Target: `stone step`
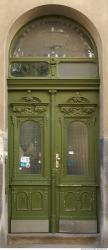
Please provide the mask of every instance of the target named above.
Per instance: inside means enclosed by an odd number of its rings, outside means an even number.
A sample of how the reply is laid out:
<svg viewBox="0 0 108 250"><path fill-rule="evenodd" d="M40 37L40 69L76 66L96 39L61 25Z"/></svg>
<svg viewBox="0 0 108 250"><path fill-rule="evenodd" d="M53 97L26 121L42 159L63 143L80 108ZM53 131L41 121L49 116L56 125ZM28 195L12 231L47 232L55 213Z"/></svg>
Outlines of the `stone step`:
<svg viewBox="0 0 108 250"><path fill-rule="evenodd" d="M49 233L10 233L8 234L7 243L8 247L19 247L17 246L24 247L43 247L41 246L48 247L58 247L67 247L100 247L100 234L77 234L53 233L55 234Z"/></svg>

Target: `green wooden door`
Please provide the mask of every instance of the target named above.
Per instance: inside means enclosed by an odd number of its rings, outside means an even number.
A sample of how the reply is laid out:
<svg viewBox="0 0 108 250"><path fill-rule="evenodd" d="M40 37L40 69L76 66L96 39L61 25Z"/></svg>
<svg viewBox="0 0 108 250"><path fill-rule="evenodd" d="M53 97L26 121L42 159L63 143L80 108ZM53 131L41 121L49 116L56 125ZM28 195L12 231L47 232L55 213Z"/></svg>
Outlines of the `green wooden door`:
<svg viewBox="0 0 108 250"><path fill-rule="evenodd" d="M49 231L50 199L51 180L50 173L50 102L49 93L47 92L34 91L33 94L29 91L12 91L9 95L9 142L10 176L9 178L10 182L10 190L11 204L10 213L11 223L10 228L11 232L36 232L40 231L47 232Z"/></svg>
<svg viewBox="0 0 108 250"><path fill-rule="evenodd" d="M78 92L74 91L53 90L35 91L20 91L10 91L9 96L9 164L10 168L9 175L9 198L10 210L9 219L11 232L69 232L74 233L97 232L98 208L98 155L98 93L94 91L82 91Z"/></svg>
<svg viewBox="0 0 108 250"><path fill-rule="evenodd" d="M55 152L57 153L56 166L56 194L58 198L57 202L56 213L58 217L58 228L59 232L84 233L92 233L97 232L98 228L97 220L98 214L97 206L98 204L98 93L94 92L84 91L75 92L77 91L58 91L55 96L55 111L56 109L55 118Z"/></svg>

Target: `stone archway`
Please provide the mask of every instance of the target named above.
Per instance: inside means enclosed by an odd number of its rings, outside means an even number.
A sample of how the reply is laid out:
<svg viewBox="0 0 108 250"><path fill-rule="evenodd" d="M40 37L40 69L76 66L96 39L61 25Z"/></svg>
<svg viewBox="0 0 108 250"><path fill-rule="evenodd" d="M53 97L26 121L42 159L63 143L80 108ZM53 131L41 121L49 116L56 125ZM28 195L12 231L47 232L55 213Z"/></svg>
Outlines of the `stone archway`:
<svg viewBox="0 0 108 250"><path fill-rule="evenodd" d="M37 16L41 15L41 13L43 13L43 12L45 13L48 14L49 11L51 11L52 8L52 13L55 13L55 11L54 8L53 8L54 6L51 6L50 5L46 7L44 6L44 7L39 7L39 10L37 11ZM78 13L76 10L72 10L72 12L71 13L73 13L73 16L75 16L75 14L76 12ZM65 8L68 8L68 7L64 7L64 13L69 12L65 10ZM91 28L92 32L91 33L94 32L94 28L93 29ZM84 22L84 19L82 18L82 23ZM47 9L46 12L44 12L45 11L45 7ZM81 14L79 19L81 18L82 14ZM61 11L61 6L58 7L60 8ZM30 18L31 19L30 15L28 18ZM68 14L70 16L71 14ZM32 11L31 11L32 14ZM47 7L49 7L47 8ZM30 12L29 13L30 14ZM88 22L90 24L90 23ZM17 23L17 24L19 24ZM54 11L54 12L53 11ZM58 11L59 12L59 11ZM66 11L66 12L65 11ZM34 13L35 13L35 12ZM26 13L27 14L27 13ZM25 15L25 14L24 15ZM66 15L66 14L65 14ZM32 15L31 15L32 16ZM27 16L26 17L27 17ZM24 21L25 22L25 21ZM88 25L89 26L89 25ZM15 27L15 26L14 26ZM14 30L14 29L13 29ZM97 37L97 36L96 36Z"/></svg>

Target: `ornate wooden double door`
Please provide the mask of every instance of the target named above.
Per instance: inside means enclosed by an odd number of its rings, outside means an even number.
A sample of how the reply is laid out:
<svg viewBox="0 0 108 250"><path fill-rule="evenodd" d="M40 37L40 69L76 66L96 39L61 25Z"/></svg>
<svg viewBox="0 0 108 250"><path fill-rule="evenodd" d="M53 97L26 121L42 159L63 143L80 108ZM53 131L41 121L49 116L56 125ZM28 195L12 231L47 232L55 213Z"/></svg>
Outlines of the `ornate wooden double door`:
<svg viewBox="0 0 108 250"><path fill-rule="evenodd" d="M10 232L45 232L88 233L96 233L98 230L98 168L98 93L95 91L91 91L60 90L24 90L10 91L9 96L9 182L9 198L10 210L9 214L10 228Z"/></svg>

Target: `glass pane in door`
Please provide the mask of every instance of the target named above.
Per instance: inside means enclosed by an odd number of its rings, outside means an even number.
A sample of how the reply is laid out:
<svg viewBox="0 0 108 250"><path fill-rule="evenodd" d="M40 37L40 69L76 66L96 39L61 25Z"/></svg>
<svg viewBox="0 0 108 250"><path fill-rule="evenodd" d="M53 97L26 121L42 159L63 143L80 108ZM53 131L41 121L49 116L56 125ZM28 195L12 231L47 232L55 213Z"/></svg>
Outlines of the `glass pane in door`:
<svg viewBox="0 0 108 250"><path fill-rule="evenodd" d="M34 121L26 121L22 123L20 130L20 143L19 147L20 157L19 168L20 172L27 173L36 174L40 174L41 170L41 132L40 127L38 123Z"/></svg>
<svg viewBox="0 0 108 250"><path fill-rule="evenodd" d="M68 143L67 144L68 148L67 155L67 169L68 175L85 175L87 171L88 165L88 131L87 127L83 122L77 121L75 122L71 122L68 127L67 135L67 139Z"/></svg>

